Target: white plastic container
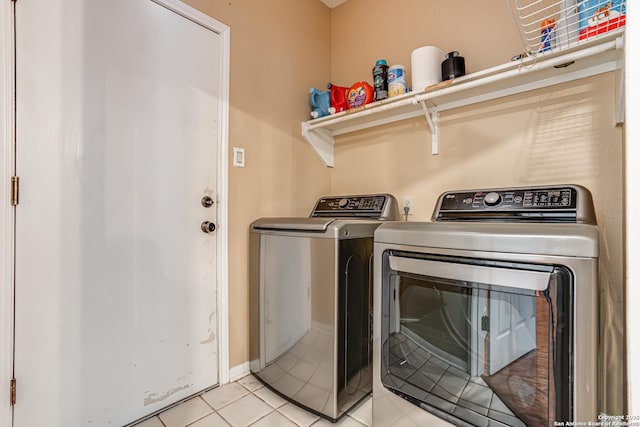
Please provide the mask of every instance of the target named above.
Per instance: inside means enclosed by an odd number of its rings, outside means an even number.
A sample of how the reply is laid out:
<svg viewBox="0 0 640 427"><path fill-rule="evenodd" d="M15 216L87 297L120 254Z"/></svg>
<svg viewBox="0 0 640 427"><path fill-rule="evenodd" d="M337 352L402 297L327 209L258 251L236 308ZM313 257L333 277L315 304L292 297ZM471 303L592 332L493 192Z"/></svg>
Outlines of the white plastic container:
<svg viewBox="0 0 640 427"><path fill-rule="evenodd" d="M426 87L441 82L441 64L445 58L444 52L436 46L424 46L414 50L411 55L412 91L423 91Z"/></svg>
<svg viewBox="0 0 640 427"><path fill-rule="evenodd" d="M394 65L389 68L388 73L388 96L391 97L397 96L406 93L406 76L405 67L402 65Z"/></svg>

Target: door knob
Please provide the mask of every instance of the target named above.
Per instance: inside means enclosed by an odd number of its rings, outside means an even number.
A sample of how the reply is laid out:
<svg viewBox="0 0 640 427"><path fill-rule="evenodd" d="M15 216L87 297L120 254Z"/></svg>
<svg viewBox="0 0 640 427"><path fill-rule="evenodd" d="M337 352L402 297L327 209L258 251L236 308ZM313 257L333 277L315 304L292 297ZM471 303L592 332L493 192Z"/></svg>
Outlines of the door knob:
<svg viewBox="0 0 640 427"><path fill-rule="evenodd" d="M208 221L203 221L201 225L201 230L205 233L210 233L215 231L216 230L216 226L215 223Z"/></svg>
<svg viewBox="0 0 640 427"><path fill-rule="evenodd" d="M204 196L201 200L201 204L206 208L210 208L214 203L213 199L212 198L208 196Z"/></svg>

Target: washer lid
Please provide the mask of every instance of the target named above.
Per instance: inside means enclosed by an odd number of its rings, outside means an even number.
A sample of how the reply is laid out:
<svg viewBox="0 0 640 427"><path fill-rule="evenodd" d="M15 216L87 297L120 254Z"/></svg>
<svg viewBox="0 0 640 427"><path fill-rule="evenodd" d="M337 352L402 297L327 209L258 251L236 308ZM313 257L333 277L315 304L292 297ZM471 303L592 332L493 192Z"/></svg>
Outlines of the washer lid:
<svg viewBox="0 0 640 427"><path fill-rule="evenodd" d="M253 230L287 230L292 231L323 232L327 230L330 224L334 222L337 218L310 218L288 217L282 217L278 218L262 218L255 221L250 225Z"/></svg>

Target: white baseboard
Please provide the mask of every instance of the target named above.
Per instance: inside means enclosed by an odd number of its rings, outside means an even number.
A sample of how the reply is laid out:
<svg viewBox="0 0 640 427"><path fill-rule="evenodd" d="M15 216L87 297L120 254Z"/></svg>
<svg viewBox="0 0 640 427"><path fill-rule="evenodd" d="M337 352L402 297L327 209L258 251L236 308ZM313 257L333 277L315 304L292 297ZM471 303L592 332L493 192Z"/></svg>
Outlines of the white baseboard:
<svg viewBox="0 0 640 427"><path fill-rule="evenodd" d="M311 324L311 328L312 330L321 332L325 334L332 335L334 335L334 327L331 325L318 322L312 320Z"/></svg>
<svg viewBox="0 0 640 427"><path fill-rule="evenodd" d="M250 372L250 365L248 361L229 369L229 381L232 382L237 380L249 374Z"/></svg>

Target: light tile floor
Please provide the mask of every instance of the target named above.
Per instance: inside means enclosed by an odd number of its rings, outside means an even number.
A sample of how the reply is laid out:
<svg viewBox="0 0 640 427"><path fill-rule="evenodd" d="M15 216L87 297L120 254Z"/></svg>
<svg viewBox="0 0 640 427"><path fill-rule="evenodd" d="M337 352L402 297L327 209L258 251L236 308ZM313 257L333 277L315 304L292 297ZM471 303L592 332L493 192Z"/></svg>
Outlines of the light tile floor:
<svg viewBox="0 0 640 427"><path fill-rule="evenodd" d="M325 427L329 426L348 427L370 427L372 423L372 404L371 397L353 409L336 424L330 422L304 410L282 398L263 386L254 376L248 375L238 381L216 388L167 410L154 417L136 425L136 427L241 427Z"/></svg>

